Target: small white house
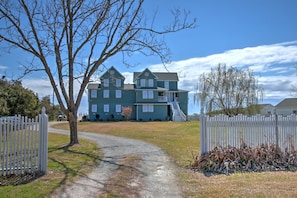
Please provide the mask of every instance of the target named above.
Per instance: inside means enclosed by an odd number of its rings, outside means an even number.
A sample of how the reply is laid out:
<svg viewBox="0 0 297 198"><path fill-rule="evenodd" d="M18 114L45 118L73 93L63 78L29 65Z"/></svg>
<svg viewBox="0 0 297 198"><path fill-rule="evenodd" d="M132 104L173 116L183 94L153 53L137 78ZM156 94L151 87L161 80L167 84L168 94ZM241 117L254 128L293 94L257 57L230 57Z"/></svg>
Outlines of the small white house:
<svg viewBox="0 0 297 198"><path fill-rule="evenodd" d="M279 115L286 115L297 114L297 98L287 98L285 99L276 105L276 113Z"/></svg>
<svg viewBox="0 0 297 198"><path fill-rule="evenodd" d="M261 104L259 105L260 109L260 114L265 115L270 115L275 113L274 110L275 112L275 107L273 105L269 104Z"/></svg>

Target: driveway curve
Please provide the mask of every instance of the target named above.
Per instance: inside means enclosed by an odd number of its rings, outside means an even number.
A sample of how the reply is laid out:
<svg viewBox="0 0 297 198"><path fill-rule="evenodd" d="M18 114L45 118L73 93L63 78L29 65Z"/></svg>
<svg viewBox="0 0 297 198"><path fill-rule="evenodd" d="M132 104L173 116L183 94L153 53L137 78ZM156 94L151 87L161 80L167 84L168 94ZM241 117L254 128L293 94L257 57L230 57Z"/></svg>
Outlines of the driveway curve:
<svg viewBox="0 0 297 198"><path fill-rule="evenodd" d="M68 186L58 195L58 197L65 198L79 197L82 198L98 196L103 190L104 186L109 180L112 175L120 166L119 161L125 157L131 155L136 156L140 156L141 160L138 166L133 168L137 169L140 174L141 187L140 197L147 198L156 198L154 197L165 198L182 197L182 195L175 176L175 166L170 161L169 157L158 147L142 141L118 137L100 134L84 132L79 132L79 137L89 139L96 142L103 152L104 156L100 163L91 173ZM50 127L54 123L49 123L49 132L64 134L69 135L69 131L57 129Z"/></svg>

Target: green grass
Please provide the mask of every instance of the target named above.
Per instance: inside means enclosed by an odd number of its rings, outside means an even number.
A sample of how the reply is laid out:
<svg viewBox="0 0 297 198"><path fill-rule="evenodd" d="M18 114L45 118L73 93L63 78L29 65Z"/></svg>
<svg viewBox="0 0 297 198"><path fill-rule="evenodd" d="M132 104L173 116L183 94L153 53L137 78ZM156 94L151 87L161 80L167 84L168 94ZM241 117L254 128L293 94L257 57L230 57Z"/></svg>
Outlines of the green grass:
<svg viewBox="0 0 297 198"><path fill-rule="evenodd" d="M30 183L13 186L4 186L0 187L0 197L20 197L25 198L44 197L48 197L55 194L58 191L66 184L71 182L78 178L78 176L85 175L86 173L91 171L95 164L98 164L102 156L96 144L84 139L80 139L80 144L70 147L65 147L69 141L69 136L49 133L49 139L48 172L46 175L39 178Z"/></svg>
<svg viewBox="0 0 297 198"><path fill-rule="evenodd" d="M172 159L179 166L178 175L179 181L184 197L217 197L219 198L230 197L297 197L297 187L296 172L274 172L252 173L243 173L233 174L229 176L219 175L208 177L201 173L194 172L187 167L193 160L193 156L200 154L200 144L199 121L177 123L175 122L93 122L79 123L78 127L80 131L100 133L142 140L157 145L170 155ZM62 124L58 128L68 128L68 124Z"/></svg>

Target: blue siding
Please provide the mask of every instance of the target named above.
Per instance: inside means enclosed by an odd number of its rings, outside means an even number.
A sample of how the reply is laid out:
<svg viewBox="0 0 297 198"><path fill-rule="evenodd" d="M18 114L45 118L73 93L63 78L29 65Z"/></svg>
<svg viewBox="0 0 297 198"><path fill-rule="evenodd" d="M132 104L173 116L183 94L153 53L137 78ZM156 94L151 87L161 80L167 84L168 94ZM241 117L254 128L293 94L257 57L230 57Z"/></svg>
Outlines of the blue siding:
<svg viewBox="0 0 297 198"><path fill-rule="evenodd" d="M116 107L132 107L132 113L131 120L153 121L156 120L171 120L172 114L169 101L159 101L158 93L163 91L163 99L167 97L173 99L174 97L178 97L178 101L181 109L186 115L188 111L188 92L178 90L178 81L169 81L169 91L168 95L166 89L160 91L157 87L165 88L165 81L159 81L151 71L147 69L142 72L137 78L134 85L124 86L124 77L113 67L112 67L100 77L101 84L96 87L95 85L88 90L89 112L89 117L91 121L98 120L98 115L100 120L104 121L109 120L123 120L121 113L116 111ZM153 111L143 112L143 105L153 106ZM109 90L109 98L104 98L104 90ZM109 79L109 83L107 87L104 86L104 79ZM116 79L121 79L121 86L117 87ZM91 97L92 89L97 90L94 98ZM121 90L121 97L117 98L116 90ZM104 105L108 105L108 112L104 112ZM92 113L92 105L97 105L97 108ZM146 91L147 98L143 98L143 91ZM129 87L129 89L125 88Z"/></svg>

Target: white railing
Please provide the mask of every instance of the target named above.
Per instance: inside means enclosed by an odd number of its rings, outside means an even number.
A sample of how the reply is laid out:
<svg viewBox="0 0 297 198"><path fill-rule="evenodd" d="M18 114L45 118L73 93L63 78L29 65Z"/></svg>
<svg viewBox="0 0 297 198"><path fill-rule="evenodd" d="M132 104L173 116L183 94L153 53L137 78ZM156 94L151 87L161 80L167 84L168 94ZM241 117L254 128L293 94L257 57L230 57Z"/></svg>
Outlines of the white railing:
<svg viewBox="0 0 297 198"><path fill-rule="evenodd" d="M173 121L178 122L185 121L187 120L186 116L182 111L180 108L178 103L176 102L171 102L170 105L171 103L171 108L173 112Z"/></svg>
<svg viewBox="0 0 297 198"><path fill-rule="evenodd" d="M21 116L5 117L0 118L0 171L2 176L14 174L18 175L26 173L32 173L36 172L47 173L48 147L48 118L45 112L45 108L42 108L42 114L38 116L34 119L29 119L26 117Z"/></svg>
<svg viewBox="0 0 297 198"><path fill-rule="evenodd" d="M200 130L200 134L201 154L212 150L216 146L228 147L229 146L238 148L243 143L251 147L255 147L264 144L272 145L273 144L279 146L283 150L294 150L297 146L297 115L283 116L272 115L268 117L263 115L248 116L242 115L231 117L224 115L217 115L213 117L202 115L201 117Z"/></svg>

